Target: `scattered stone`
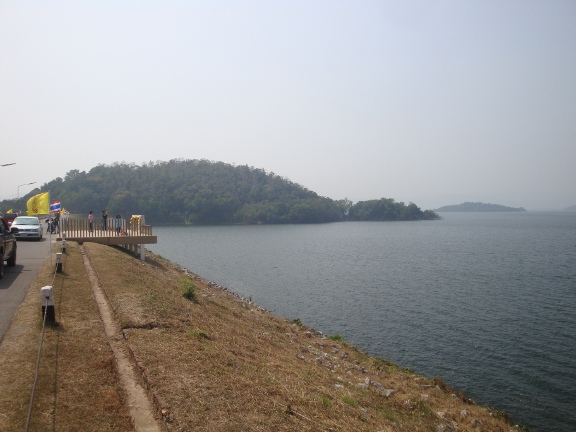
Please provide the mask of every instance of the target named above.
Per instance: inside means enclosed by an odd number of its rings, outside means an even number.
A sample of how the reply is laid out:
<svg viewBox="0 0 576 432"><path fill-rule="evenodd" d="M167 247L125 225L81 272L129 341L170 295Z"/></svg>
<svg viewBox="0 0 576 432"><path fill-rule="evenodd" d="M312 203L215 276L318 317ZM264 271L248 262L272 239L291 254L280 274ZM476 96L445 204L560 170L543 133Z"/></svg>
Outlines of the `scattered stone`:
<svg viewBox="0 0 576 432"><path fill-rule="evenodd" d="M416 407L415 406L409 399L407 400L405 400L402 405L403 407L403 408L412 410Z"/></svg>
<svg viewBox="0 0 576 432"><path fill-rule="evenodd" d="M341 389L345 387L341 384L335 384L335 388Z"/></svg>
<svg viewBox="0 0 576 432"><path fill-rule="evenodd" d="M389 398L393 393L394 395L395 391L394 389L389 389L383 388L385 389L380 390L380 392L384 397Z"/></svg>
<svg viewBox="0 0 576 432"><path fill-rule="evenodd" d="M380 383L373 381L371 381L371 385L372 385L377 388L380 389L384 388L383 387Z"/></svg>
<svg viewBox="0 0 576 432"><path fill-rule="evenodd" d="M463 418L467 417L468 413L468 411L467 410L463 410L460 412L460 416Z"/></svg>

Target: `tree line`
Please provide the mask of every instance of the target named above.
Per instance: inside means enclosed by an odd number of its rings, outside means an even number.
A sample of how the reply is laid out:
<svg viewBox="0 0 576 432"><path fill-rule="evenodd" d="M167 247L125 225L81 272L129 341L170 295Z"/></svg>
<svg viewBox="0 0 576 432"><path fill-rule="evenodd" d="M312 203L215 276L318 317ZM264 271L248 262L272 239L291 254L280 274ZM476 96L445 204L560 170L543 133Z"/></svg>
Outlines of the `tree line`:
<svg viewBox="0 0 576 432"><path fill-rule="evenodd" d="M91 211L98 215L104 208L111 214L120 214L125 217L134 214L143 214L149 224L259 224L320 223L342 221L419 220L439 218L432 210L423 211L413 203L406 205L388 198L353 203L347 199L335 200L324 197L272 172L244 165L240 166L205 160L175 160L151 162L142 165L115 163L111 165L98 165L87 172L76 170L69 171L64 178L57 178L45 184L18 200L5 200L0 203L0 209L25 209L27 200L36 193L50 191L51 200L60 200L64 208L72 214L87 214Z"/></svg>

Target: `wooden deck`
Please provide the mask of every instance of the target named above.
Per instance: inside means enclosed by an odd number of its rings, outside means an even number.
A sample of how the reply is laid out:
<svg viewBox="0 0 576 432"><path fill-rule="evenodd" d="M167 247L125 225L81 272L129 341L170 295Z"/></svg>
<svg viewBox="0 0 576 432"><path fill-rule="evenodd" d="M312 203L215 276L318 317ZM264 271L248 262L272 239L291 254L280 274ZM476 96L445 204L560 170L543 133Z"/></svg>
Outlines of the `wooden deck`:
<svg viewBox="0 0 576 432"><path fill-rule="evenodd" d="M87 220L77 219L71 219L66 221L61 221L60 233L57 234L57 241L65 240L79 242L77 243L91 242L109 245L132 245L157 244L157 236L152 235L152 226L132 223L122 219L122 225L119 235L114 228L114 219L108 219L108 225L107 229L103 229L101 223L94 222L91 230Z"/></svg>
<svg viewBox="0 0 576 432"><path fill-rule="evenodd" d="M57 241L61 241L64 237L68 241L74 241L80 243L87 242L91 242L109 245L124 245L147 244L157 244L157 236L140 234L132 235L130 234L117 236L114 231L98 231L91 233L81 233L77 232L71 233L62 230L63 238L61 234L57 234Z"/></svg>

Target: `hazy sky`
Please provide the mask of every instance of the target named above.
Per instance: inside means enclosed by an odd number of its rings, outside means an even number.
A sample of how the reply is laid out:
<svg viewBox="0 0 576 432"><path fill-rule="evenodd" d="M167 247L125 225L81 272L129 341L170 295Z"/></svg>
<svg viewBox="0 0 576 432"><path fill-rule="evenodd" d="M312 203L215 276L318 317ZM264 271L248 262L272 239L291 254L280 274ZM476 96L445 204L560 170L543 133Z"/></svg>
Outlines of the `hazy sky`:
<svg viewBox="0 0 576 432"><path fill-rule="evenodd" d="M576 204L576 0L376 1L351 0L203 1L42 1L0 0L0 164L15 162L13 166L0 168L0 199L13 198L74 169L86 171L99 164L161 162L176 158L203 159L264 168L329 198L357 201L384 197L414 203L425 209L472 200L523 207L529 210L560 209Z"/></svg>

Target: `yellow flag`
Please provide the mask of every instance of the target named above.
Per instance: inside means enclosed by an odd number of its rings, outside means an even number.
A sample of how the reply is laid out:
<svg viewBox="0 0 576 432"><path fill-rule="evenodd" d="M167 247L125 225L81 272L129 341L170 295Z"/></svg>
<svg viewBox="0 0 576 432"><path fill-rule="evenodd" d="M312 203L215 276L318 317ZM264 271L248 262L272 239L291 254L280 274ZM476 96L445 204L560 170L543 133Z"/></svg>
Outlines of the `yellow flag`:
<svg viewBox="0 0 576 432"><path fill-rule="evenodd" d="M38 194L34 196L27 201L27 215L50 214L49 203L49 192Z"/></svg>
<svg viewBox="0 0 576 432"><path fill-rule="evenodd" d="M5 212L8 214L13 213L13 211L14 210L10 209Z"/></svg>

